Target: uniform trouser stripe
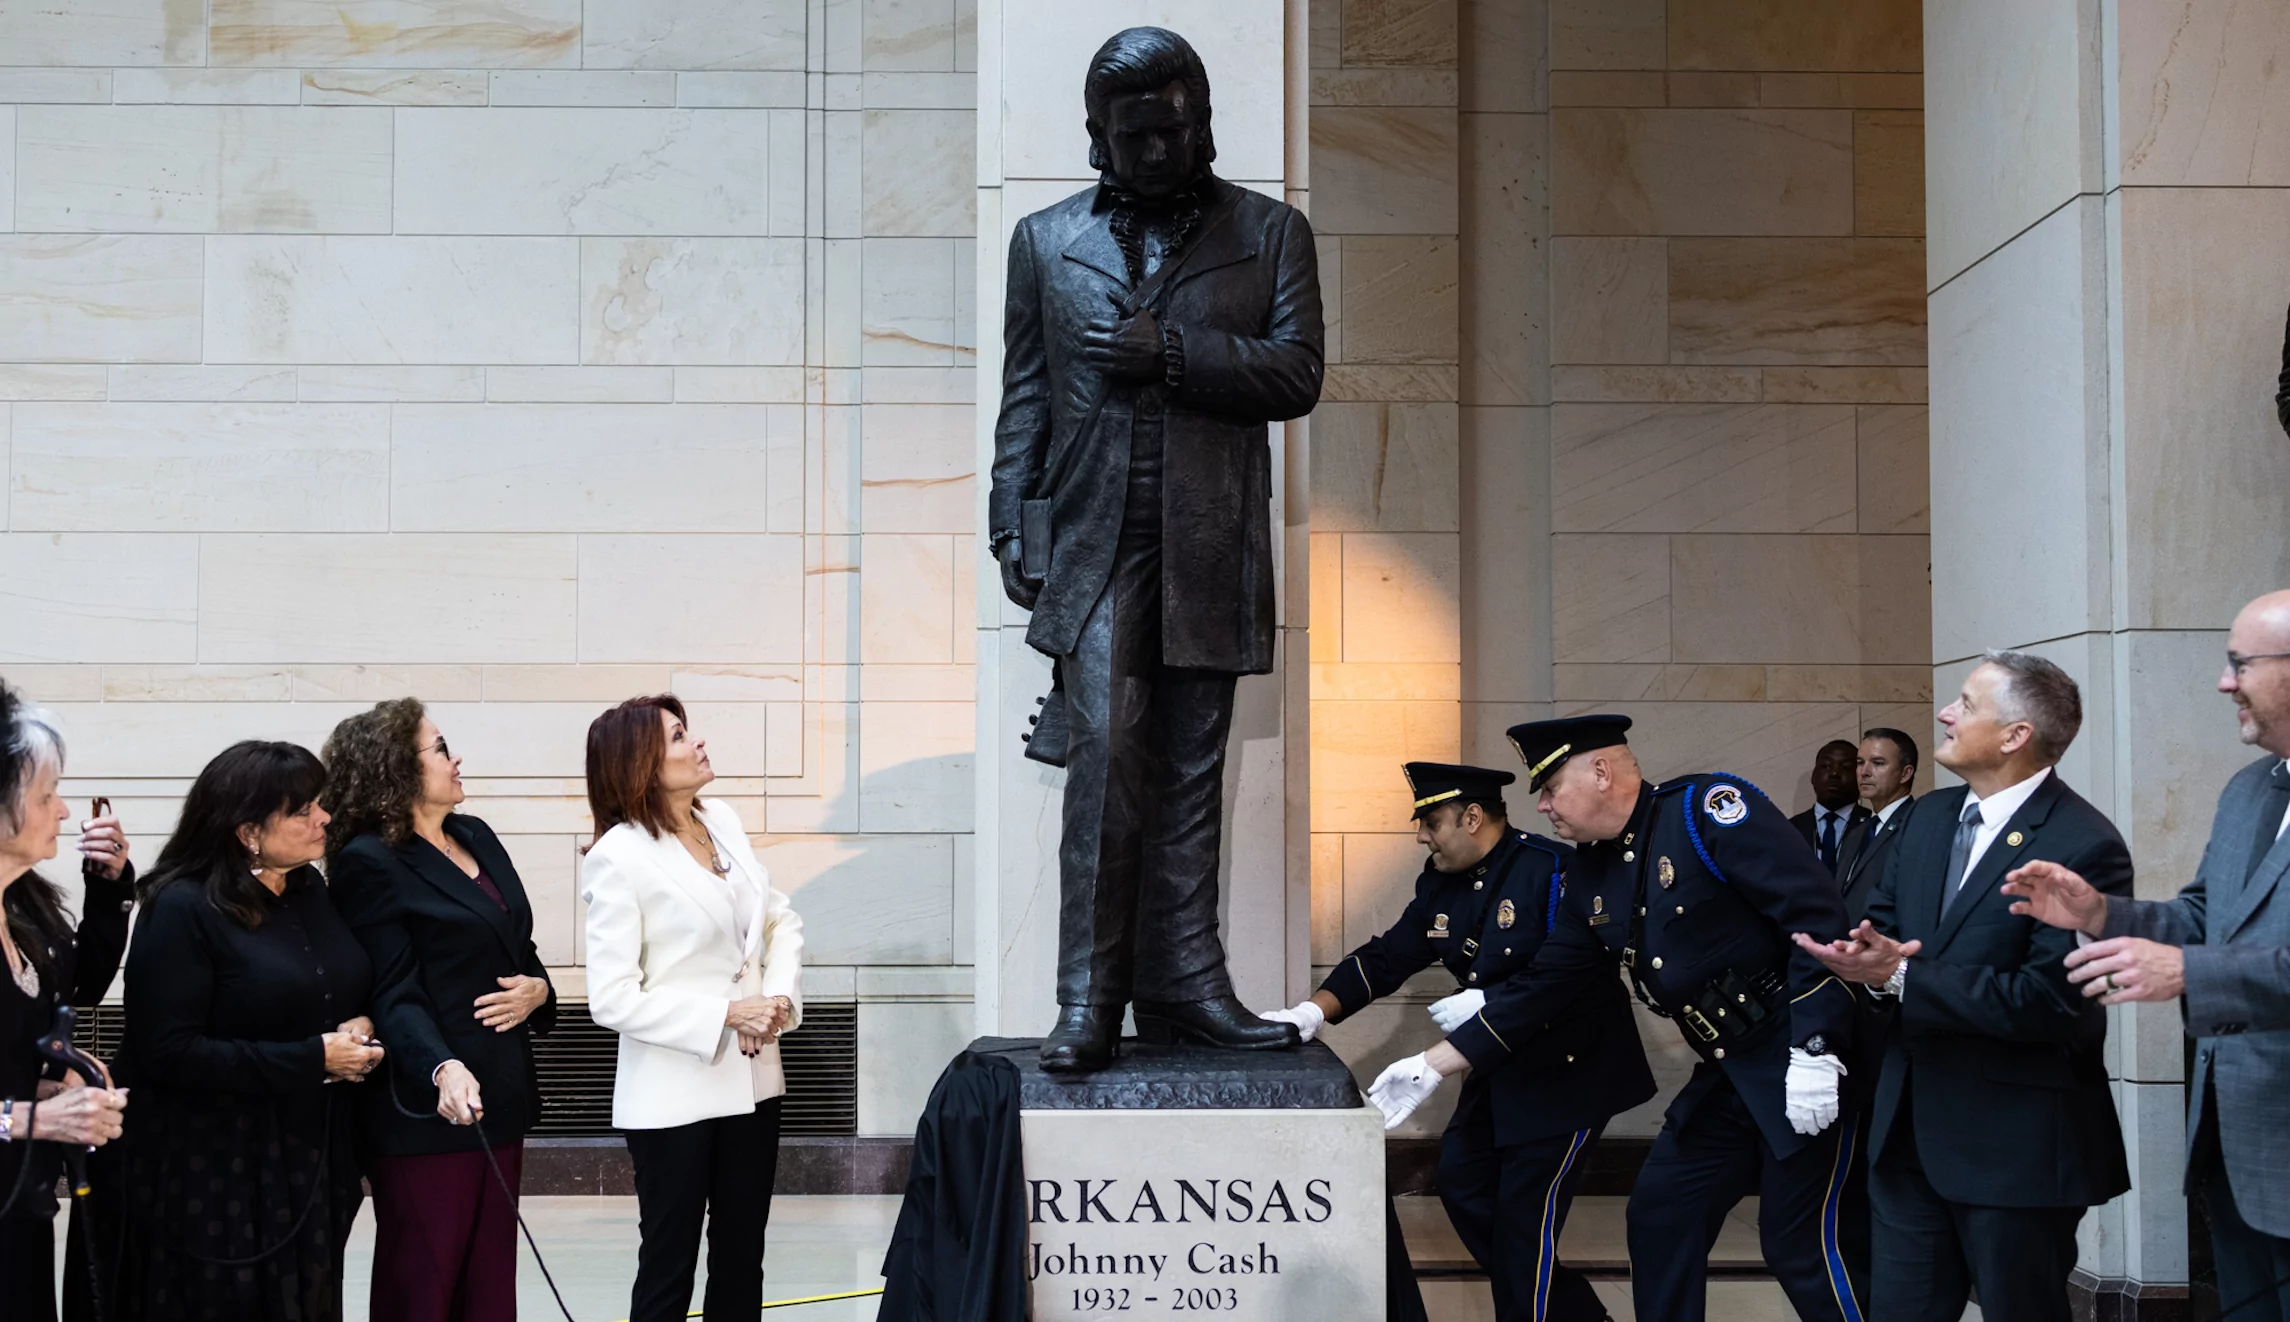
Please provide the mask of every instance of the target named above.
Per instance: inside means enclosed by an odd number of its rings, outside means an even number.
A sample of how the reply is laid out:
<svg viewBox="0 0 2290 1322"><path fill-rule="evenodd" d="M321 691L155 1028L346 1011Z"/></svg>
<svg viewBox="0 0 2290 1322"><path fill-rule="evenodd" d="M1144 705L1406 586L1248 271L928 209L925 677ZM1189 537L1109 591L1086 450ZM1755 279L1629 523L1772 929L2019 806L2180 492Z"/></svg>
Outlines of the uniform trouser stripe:
<svg viewBox="0 0 2290 1322"><path fill-rule="evenodd" d="M1567 1152L1546 1190L1533 1297L1533 1322L1546 1322L1549 1292L1556 1261L1558 1205L1564 1184L1577 1158L1590 1139L1592 1131L1584 1128L1574 1134Z"/></svg>
<svg viewBox="0 0 2290 1322"><path fill-rule="evenodd" d="M1839 1120L1837 1150L1823 1203L1820 1225L1823 1256L1841 1317L1847 1322L1864 1322L1864 1315L1858 1304L1842 1257L1838 1239L1841 1198L1852 1171L1858 1135L1855 1121L1848 1118Z"/></svg>

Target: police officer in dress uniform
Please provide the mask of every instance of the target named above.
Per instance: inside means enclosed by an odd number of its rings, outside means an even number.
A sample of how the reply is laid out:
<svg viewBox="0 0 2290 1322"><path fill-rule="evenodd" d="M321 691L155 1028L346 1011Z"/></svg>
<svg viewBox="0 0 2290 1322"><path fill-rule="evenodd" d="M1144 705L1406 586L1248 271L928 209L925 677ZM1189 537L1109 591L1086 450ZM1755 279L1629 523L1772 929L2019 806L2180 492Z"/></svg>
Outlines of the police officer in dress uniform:
<svg viewBox="0 0 2290 1322"><path fill-rule="evenodd" d="M1736 777L1702 772L1648 785L1626 744L1627 716L1596 715L1515 725L1509 733L1556 834L1576 845L1558 920L1527 969L1506 979L1446 1041L1478 1072L1494 1072L1579 1016L1579 1002L1620 963L1643 1003L1673 1021L1701 1061L1671 1106L1628 1204L1635 1315L1643 1322L1685 1322L1706 1317L1707 1256L1729 1211L1746 1195L1758 1194L1764 1259L1800 1317L1818 1322L1862 1322L1866 1297L1868 1233L1859 1115L1870 1068L1847 1067L1863 1005L1850 988L1789 941L1789 934L1846 931L1837 883L1782 812L1754 786Z"/></svg>
<svg viewBox="0 0 2290 1322"><path fill-rule="evenodd" d="M1438 1193L1460 1238L1490 1277L1500 1322L1595 1322L1608 1316L1586 1279L1557 1261L1558 1241L1593 1146L1611 1116L1650 1099L1656 1091L1622 984L1610 974L1569 1009L1566 1018L1517 1052L1470 1071L1441 1146ZM1516 775L1477 767L1418 762L1404 766L1415 802L1418 839L1430 852L1411 902L1394 927L1347 955L1311 999L1264 1018L1296 1024L1307 1040L1438 962L1454 976L1460 990L1430 1008L1442 1031L1453 1032L1478 1017L1488 999L1528 966L1560 910L1569 847L1510 827L1502 794ZM1386 1110L1388 1129L1414 1109ZM1422 1055L1393 1069L1421 1070Z"/></svg>

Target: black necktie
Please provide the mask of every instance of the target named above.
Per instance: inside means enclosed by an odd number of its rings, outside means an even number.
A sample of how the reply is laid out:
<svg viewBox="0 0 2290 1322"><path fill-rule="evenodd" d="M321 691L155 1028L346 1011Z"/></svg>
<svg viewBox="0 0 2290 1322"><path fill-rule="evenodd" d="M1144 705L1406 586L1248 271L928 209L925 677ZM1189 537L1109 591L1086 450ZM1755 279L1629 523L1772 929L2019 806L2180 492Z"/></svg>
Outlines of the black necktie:
<svg viewBox="0 0 2290 1322"><path fill-rule="evenodd" d="M1837 828L1842 814L1831 812L1825 818L1821 827L1818 852L1824 864L1834 873L1837 861L1838 839Z"/></svg>
<svg viewBox="0 0 2290 1322"><path fill-rule="evenodd" d="M1968 797L1964 805L1959 827L1953 841L1949 861L1948 884L1943 906L1943 912L1960 891L1965 878L1973 845L1983 822L1983 815L1977 800Z"/></svg>
<svg viewBox="0 0 2290 1322"><path fill-rule="evenodd" d="M2246 869L2246 878L2254 875L2269 852L2273 849L2283 824L2286 811L2290 811L2290 763L2278 763L2271 772L2267 786L2261 797L2255 836Z"/></svg>

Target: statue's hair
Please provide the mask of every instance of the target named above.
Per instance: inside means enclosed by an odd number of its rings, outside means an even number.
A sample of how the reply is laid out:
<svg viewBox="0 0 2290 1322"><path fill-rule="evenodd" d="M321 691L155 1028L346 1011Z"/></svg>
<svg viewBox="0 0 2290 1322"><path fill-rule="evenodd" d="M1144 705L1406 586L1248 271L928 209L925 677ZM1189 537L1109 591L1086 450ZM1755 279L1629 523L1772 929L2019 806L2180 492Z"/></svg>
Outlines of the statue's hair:
<svg viewBox="0 0 2290 1322"><path fill-rule="evenodd" d="M1090 165L1101 172L1110 166L1103 144L1104 123L1109 104L1114 96L1158 90L1172 82L1181 82L1201 128L1201 163L1204 167L1215 160L1211 115L1210 84L1202 60L1187 40L1172 31L1157 27L1133 27L1112 35L1093 56L1084 85L1085 108L1091 140Z"/></svg>

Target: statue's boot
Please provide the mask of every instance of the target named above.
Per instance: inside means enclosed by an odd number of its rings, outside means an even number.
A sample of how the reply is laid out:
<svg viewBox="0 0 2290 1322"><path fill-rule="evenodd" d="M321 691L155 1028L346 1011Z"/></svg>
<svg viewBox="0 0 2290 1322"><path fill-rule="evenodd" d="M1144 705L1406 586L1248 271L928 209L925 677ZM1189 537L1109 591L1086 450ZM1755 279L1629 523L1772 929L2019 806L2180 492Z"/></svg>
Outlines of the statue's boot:
<svg viewBox="0 0 2290 1322"><path fill-rule="evenodd" d="M1249 1012L1234 996L1224 995L1196 1001L1159 1003L1139 1001L1135 1007L1140 1040L1162 1046L1182 1040L1235 1050L1271 1050L1296 1049L1302 1042L1296 1026L1264 1020Z"/></svg>
<svg viewBox="0 0 2290 1322"><path fill-rule="evenodd" d="M1044 1041L1040 1053L1040 1066L1046 1072L1075 1073L1101 1070L1110 1065L1115 1055L1123 1018L1123 1006L1061 1005L1058 1021Z"/></svg>

